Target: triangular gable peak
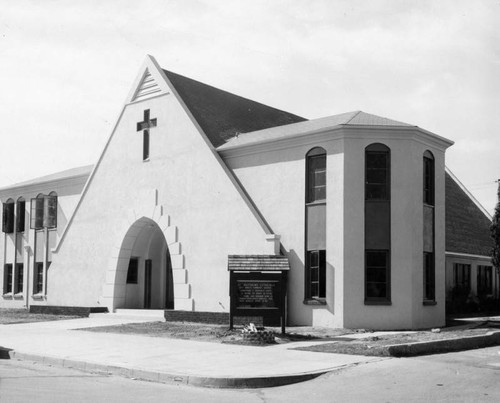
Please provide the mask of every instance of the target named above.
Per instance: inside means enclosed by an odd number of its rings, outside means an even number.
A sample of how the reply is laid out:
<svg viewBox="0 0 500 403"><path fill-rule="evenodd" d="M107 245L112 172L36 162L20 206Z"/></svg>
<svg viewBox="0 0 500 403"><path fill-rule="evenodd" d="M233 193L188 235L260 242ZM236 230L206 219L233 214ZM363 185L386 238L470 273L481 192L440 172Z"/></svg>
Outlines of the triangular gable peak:
<svg viewBox="0 0 500 403"><path fill-rule="evenodd" d="M165 79L164 73L156 61L152 56L148 55L143 63L127 97L126 103L132 103L141 101L161 95L170 93L170 89Z"/></svg>

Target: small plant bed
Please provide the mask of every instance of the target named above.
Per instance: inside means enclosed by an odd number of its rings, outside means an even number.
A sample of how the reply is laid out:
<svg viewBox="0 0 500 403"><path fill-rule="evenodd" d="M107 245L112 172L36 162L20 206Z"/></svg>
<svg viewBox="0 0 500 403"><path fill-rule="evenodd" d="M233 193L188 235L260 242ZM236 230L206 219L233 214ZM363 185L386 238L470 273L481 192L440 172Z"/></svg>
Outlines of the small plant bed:
<svg viewBox="0 0 500 403"><path fill-rule="evenodd" d="M2 308L0 311L0 325L16 324L38 322L53 321L70 319L79 318L79 316L56 315L50 314L37 314L28 312L26 309L12 309Z"/></svg>
<svg viewBox="0 0 500 403"><path fill-rule="evenodd" d="M232 330L229 330L227 325L205 324L186 322L148 322L146 323L133 323L120 325L86 328L81 330L96 332L130 334L141 335L153 337L175 338L231 344L252 345L259 345L264 346L272 344L262 343L255 344L253 341L245 340L242 331L244 327L236 327ZM271 332L274 336L275 341L273 344L278 344L300 341L323 340L330 340L341 335L355 332L344 329L326 329L306 327L286 328L290 331L282 335L279 327L266 327L265 330Z"/></svg>
<svg viewBox="0 0 500 403"><path fill-rule="evenodd" d="M480 342L469 343L466 345L455 341L476 336L487 336L489 333L498 329L486 327L485 328L453 330L446 330L438 332L426 331L422 331L411 333L390 334L377 336L369 336L361 339L347 338L343 341L339 338L337 342L305 347L296 347L297 350L331 353L359 355L374 356L404 356L428 354L432 354L451 351L456 351L484 347ZM391 346L400 345L410 345L414 343L436 342L434 341L441 341L443 342L432 347L419 349L418 353L413 352L401 353L401 349L395 349ZM500 344L500 337L496 337L497 343Z"/></svg>

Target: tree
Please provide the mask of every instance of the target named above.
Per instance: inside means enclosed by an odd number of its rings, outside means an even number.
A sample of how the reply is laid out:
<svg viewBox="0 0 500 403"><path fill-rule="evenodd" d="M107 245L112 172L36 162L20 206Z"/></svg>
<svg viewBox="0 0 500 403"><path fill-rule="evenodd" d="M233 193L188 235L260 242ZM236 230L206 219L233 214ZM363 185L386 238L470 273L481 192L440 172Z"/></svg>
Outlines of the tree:
<svg viewBox="0 0 500 403"><path fill-rule="evenodd" d="M492 258L491 260L493 265L496 269L497 272L500 276L500 179L496 182L498 182L498 201L496 205L494 214L491 226L490 225L491 237L493 238L494 244L492 251Z"/></svg>

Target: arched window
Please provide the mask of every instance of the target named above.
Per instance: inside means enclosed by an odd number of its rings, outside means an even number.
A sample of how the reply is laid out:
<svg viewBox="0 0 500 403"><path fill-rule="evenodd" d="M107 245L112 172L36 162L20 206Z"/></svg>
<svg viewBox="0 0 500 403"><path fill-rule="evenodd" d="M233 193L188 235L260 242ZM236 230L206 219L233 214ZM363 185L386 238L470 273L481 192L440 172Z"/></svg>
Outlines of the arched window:
<svg viewBox="0 0 500 403"><path fill-rule="evenodd" d="M14 200L10 199L9 199L3 204L2 227L2 232L7 233L13 233L14 231Z"/></svg>
<svg viewBox="0 0 500 403"><path fill-rule="evenodd" d="M325 149L319 147L315 147L306 154L306 196L305 231L306 245L305 268L305 300L323 300L326 296L326 200L327 196L326 167L327 158Z"/></svg>
<svg viewBox="0 0 500 403"><path fill-rule="evenodd" d="M390 199L391 195L390 182L390 150L385 144L375 143L365 147L365 304L391 304L391 287L390 283L391 273L390 267L391 243L391 226L390 222L391 210Z"/></svg>
<svg viewBox="0 0 500 403"><path fill-rule="evenodd" d="M306 202L311 203L326 200L326 151L320 147L316 147L309 151L306 156L307 166L306 168L307 172L307 187Z"/></svg>
<svg viewBox="0 0 500 403"><path fill-rule="evenodd" d="M30 227L36 230L43 228L44 204L44 194L40 194L35 198L31 199L31 204Z"/></svg>
<svg viewBox="0 0 500 403"><path fill-rule="evenodd" d="M423 155L423 209L424 213L423 218L423 260L424 282L423 286L424 290L423 296L424 304L435 304L435 256L434 249L435 227L434 221L435 189L435 163L433 154L429 151L425 151Z"/></svg>
<svg viewBox="0 0 500 403"><path fill-rule="evenodd" d="M20 233L24 232L25 228L25 200L23 197L19 197L16 203L16 232Z"/></svg>
<svg viewBox="0 0 500 403"><path fill-rule="evenodd" d="M54 192L52 192L48 195L39 194L35 199L31 199L31 228L36 230L44 228L52 229L57 227L57 194Z"/></svg>
<svg viewBox="0 0 500 403"><path fill-rule="evenodd" d="M425 204L429 205L434 206L435 200L435 193L434 188L435 178L434 158L432 153L429 151L424 152L423 161L424 179L423 184L423 199Z"/></svg>
<svg viewBox="0 0 500 403"><path fill-rule="evenodd" d="M47 228L52 229L57 228L57 206L58 202L57 197L57 192L50 192L46 199L46 205L44 213L45 217L44 218L44 224Z"/></svg>

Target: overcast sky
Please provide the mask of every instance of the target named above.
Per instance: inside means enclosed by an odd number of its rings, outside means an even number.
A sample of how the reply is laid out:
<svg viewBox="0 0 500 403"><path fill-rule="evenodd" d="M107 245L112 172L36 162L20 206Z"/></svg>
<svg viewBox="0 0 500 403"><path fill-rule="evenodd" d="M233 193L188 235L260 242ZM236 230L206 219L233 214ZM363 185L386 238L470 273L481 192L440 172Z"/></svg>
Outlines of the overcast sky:
<svg viewBox="0 0 500 403"><path fill-rule="evenodd" d="M447 152L447 165L491 213L496 201L496 181L500 175L500 0L412 0L343 1L339 0L245 0L143 0L139 1L69 0L0 0L0 118L1 122L0 187L53 172L96 162L117 118L127 94L146 54L152 54L164 68L252 99L311 119L349 111L360 110L416 125L456 142Z"/></svg>

